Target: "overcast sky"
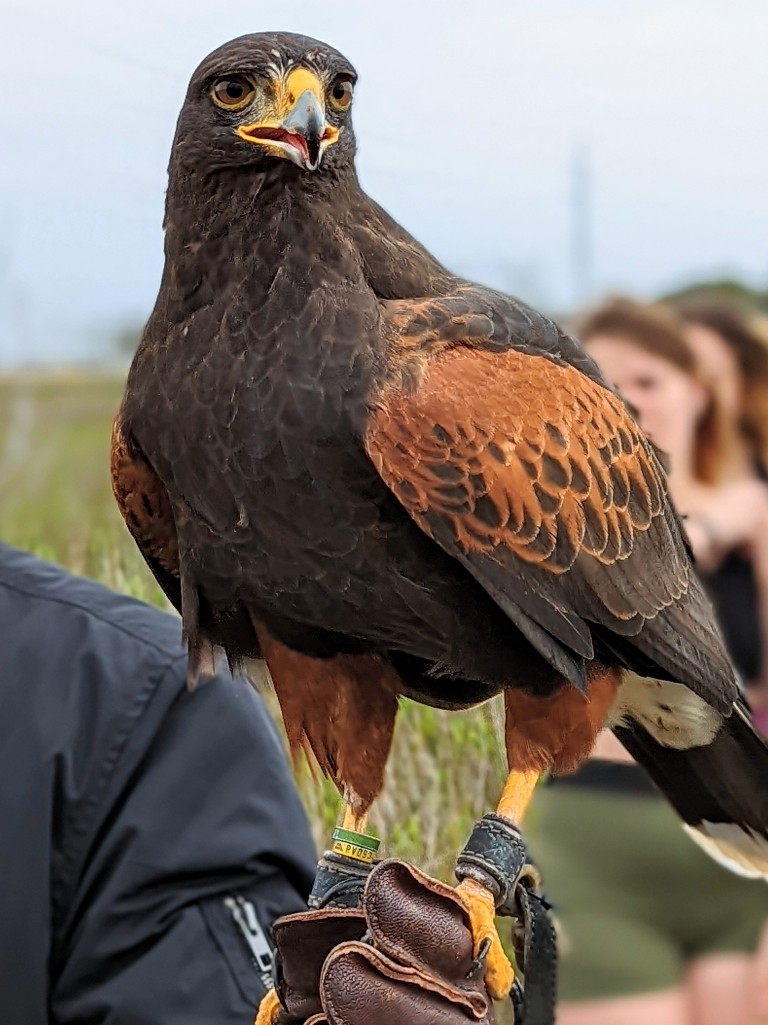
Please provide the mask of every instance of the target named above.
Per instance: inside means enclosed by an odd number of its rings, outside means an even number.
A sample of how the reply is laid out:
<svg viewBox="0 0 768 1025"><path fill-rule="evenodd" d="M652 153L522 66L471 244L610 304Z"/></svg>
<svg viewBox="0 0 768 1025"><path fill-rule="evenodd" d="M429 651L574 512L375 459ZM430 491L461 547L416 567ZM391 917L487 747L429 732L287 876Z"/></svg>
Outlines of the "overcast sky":
<svg viewBox="0 0 768 1025"><path fill-rule="evenodd" d="M585 290L626 289L643 296L701 275L725 272L768 283L768 58L768 2L753 0L377 0L224 3L219 0L0 0L0 56L4 86L0 119L0 363L43 358L62 360L95 352L115 325L145 318L154 300L161 267L161 219L169 145L188 77L201 58L223 41L244 32L283 28L317 36L345 52L361 74L354 107L361 178L366 189L452 268L552 308L566 308ZM574 163L591 167L591 266L573 274L571 196Z"/></svg>

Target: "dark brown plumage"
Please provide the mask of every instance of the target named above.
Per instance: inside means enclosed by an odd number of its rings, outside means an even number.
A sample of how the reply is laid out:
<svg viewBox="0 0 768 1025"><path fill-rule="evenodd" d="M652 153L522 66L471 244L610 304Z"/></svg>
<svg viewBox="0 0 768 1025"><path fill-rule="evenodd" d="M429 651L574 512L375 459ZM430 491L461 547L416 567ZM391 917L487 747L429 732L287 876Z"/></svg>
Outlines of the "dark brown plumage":
<svg viewBox="0 0 768 1025"><path fill-rule="evenodd" d="M114 489L129 528L166 593L182 612L194 673L206 665L211 645L223 644L232 660L261 653L268 660L292 744L310 747L356 811L364 812L380 788L399 693L448 708L466 707L504 690L510 767L522 771L575 767L608 715L686 817L744 869L764 872L768 795L746 778L745 751L768 762L739 702L736 682L669 501L662 464L628 412L577 343L528 306L450 274L361 190L354 169L355 142L347 104L355 74L345 58L324 44L295 35L269 34L236 39L207 58L193 76L173 143L166 217L166 263L158 299L135 358L114 433ZM733 830L722 844L706 823ZM655 748L665 747L663 771Z"/></svg>

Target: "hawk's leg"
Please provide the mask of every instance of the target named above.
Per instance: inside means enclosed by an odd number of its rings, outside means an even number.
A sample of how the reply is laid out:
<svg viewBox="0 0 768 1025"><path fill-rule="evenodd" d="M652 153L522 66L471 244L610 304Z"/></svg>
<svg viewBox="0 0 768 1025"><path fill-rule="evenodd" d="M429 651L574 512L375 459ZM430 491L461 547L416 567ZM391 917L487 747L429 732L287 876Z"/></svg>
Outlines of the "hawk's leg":
<svg viewBox="0 0 768 1025"><path fill-rule="evenodd" d="M521 823L533 797L538 781L543 773L533 770L515 771L510 773L503 789L496 813L518 825Z"/></svg>
<svg viewBox="0 0 768 1025"><path fill-rule="evenodd" d="M367 827L368 813L357 814L351 807L346 806L343 822L343 828L349 830L362 834L364 834Z"/></svg>
<svg viewBox="0 0 768 1025"><path fill-rule="evenodd" d="M334 867L337 877L339 872L339 862L343 863L344 859L352 859L346 864L353 866L355 862L360 863L360 871L365 873L372 864L380 842L366 833L368 812L359 813L347 804L341 828L334 829L332 855L341 855ZM271 987L260 1003L254 1025L274 1025L282 1008L282 1005L275 989ZM312 900L317 897L318 879L310 897L310 907L322 906ZM330 855L326 854L325 858L321 860L318 870L319 873ZM352 872L358 871L353 867Z"/></svg>
<svg viewBox="0 0 768 1025"><path fill-rule="evenodd" d="M496 895L474 878L466 876L456 889L469 917L476 957L485 957L485 982L489 993L496 1001L509 996L514 979L514 970L504 951L495 925L496 907ZM541 773L534 771L515 771L508 775L496 813L503 818L519 825L530 803Z"/></svg>

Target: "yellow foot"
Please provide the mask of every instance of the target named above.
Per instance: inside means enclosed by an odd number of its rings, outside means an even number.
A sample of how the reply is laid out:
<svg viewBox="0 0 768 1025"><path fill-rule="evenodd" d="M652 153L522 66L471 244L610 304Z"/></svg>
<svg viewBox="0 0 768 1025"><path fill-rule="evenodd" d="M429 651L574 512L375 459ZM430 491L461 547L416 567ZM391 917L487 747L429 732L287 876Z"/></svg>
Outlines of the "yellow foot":
<svg viewBox="0 0 768 1025"><path fill-rule="evenodd" d="M502 1000L509 996L514 979L514 970L502 947L495 924L495 903L492 894L473 879L467 878L462 881L457 888L457 894L469 917L474 944L474 956L478 956L490 941L485 960L485 983L490 996L495 1000Z"/></svg>
<svg viewBox="0 0 768 1025"><path fill-rule="evenodd" d="M282 1006L274 988L271 988L263 998L259 1006L254 1025L274 1025Z"/></svg>

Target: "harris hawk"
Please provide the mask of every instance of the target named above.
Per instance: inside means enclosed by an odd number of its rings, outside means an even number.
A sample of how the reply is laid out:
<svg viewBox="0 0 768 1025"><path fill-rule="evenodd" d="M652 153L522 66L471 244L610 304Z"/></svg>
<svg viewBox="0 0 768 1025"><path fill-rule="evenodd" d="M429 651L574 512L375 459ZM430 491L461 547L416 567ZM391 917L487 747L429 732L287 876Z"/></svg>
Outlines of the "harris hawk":
<svg viewBox="0 0 768 1025"><path fill-rule="evenodd" d="M497 814L519 822L541 773L572 770L589 754L597 732L607 723L647 770L709 853L748 875L768 874L768 750L754 731L670 500L660 457L584 350L553 323L517 300L452 275L361 189L355 171L355 139L350 116L356 73L344 55L315 40L285 32L241 36L210 54L194 72L179 118L170 161L165 223L165 263L159 295L133 362L113 433L112 474L116 499L142 554L183 619L192 679L207 671L219 646L233 663L261 656L268 664L292 747L310 749L348 803L347 823L359 830L381 785L400 695L448 709L465 708L503 692L509 771ZM490 935L487 982L495 996L508 990L512 977L493 929L493 898L471 879L459 884L479 945Z"/></svg>

